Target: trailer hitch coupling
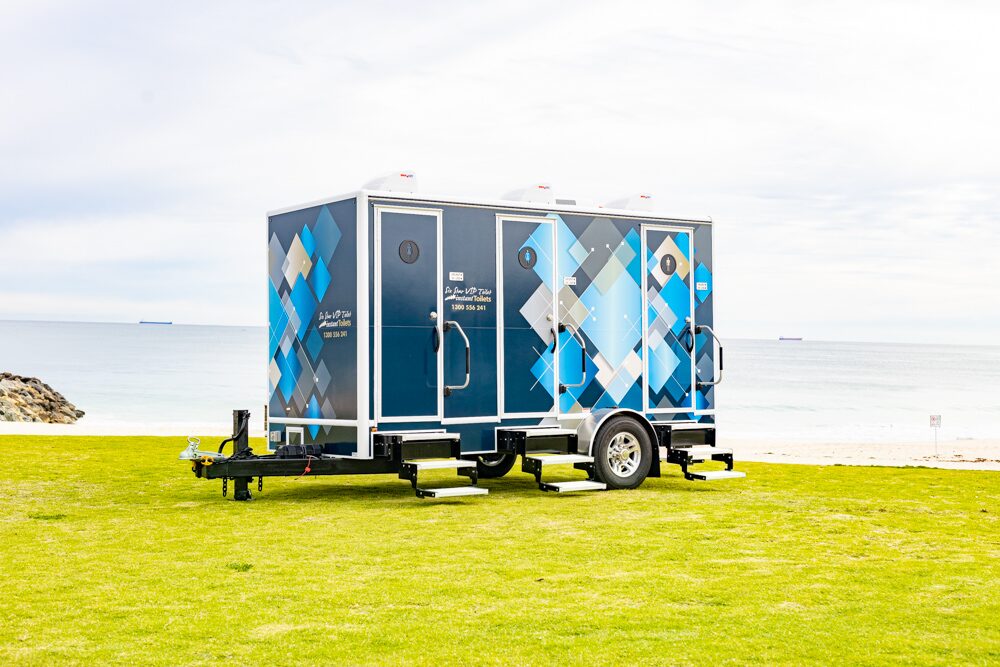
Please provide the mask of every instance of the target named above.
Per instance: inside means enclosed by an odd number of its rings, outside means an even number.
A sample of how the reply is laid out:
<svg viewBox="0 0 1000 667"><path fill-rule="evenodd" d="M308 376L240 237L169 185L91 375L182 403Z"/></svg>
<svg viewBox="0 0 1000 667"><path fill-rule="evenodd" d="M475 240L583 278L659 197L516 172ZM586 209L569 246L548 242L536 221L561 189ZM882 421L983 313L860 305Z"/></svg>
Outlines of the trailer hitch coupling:
<svg viewBox="0 0 1000 667"><path fill-rule="evenodd" d="M200 450L200 439L193 437L188 437L188 446L180 453L179 458L181 460L199 461L203 463L209 463L222 460L226 458L223 454L216 452Z"/></svg>

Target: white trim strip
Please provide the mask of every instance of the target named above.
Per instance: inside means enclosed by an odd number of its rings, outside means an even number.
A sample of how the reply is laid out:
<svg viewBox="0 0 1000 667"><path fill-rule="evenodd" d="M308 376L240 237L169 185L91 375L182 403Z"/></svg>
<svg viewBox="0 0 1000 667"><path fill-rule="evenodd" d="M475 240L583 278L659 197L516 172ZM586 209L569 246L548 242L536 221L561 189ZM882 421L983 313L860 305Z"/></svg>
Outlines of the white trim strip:
<svg viewBox="0 0 1000 667"><path fill-rule="evenodd" d="M374 302L375 358L374 379L375 419L376 423L440 422L443 414L443 336L442 327L443 293L442 222L443 213L441 209L389 206L375 203L374 208L375 219L374 226L374 273L375 297ZM433 415L407 416L394 416L386 417L382 415L382 278L381 255L382 247L381 218L382 212L435 218L436 249L437 253L435 290L437 319L435 323L441 343L436 354L438 388L436 401L437 413Z"/></svg>
<svg viewBox="0 0 1000 667"><path fill-rule="evenodd" d="M691 365L690 405L667 408L649 408L649 386L648 382L649 370L648 335L649 324L648 319L648 295L647 230L687 234L689 242L689 303L692 329L694 325L695 309L694 255L693 238L695 229L688 227L675 227L663 225L642 223L640 237L641 245L642 297L642 315L643 323L642 340L643 390L642 409L645 414L664 414L693 412L696 406L696 341L692 342Z"/></svg>
<svg viewBox="0 0 1000 667"><path fill-rule="evenodd" d="M357 432L356 436L357 458L371 459L373 455L369 440L363 436L368 430L371 411L370 398L370 380L369 279L370 275L369 258L368 199L362 193L356 199L357 289L355 316L355 328L357 344L356 388L357 396Z"/></svg>
<svg viewBox="0 0 1000 667"><path fill-rule="evenodd" d="M515 413L506 411L504 398L505 390L505 345L504 298L505 292L503 280L503 228L505 222L544 224L550 225L552 249L552 272L550 288L552 295L552 328L557 330L558 306L558 291L559 287L556 283L557 241L555 220L550 217L496 213L497 226L496 249L497 277L497 343L498 351L497 364L499 416L503 419L546 418L556 415L558 404L558 370L559 366L558 353L558 332L554 344L553 401L552 406L547 412L533 412Z"/></svg>
<svg viewBox="0 0 1000 667"><path fill-rule="evenodd" d="M358 426L358 420L344 419L301 418L283 417L271 417L270 422L274 424L297 425L339 426L354 427Z"/></svg>
<svg viewBox="0 0 1000 667"><path fill-rule="evenodd" d="M488 423L498 423L501 421L499 416L494 415L492 416L483 416L444 418L441 421L442 424L465 424Z"/></svg>

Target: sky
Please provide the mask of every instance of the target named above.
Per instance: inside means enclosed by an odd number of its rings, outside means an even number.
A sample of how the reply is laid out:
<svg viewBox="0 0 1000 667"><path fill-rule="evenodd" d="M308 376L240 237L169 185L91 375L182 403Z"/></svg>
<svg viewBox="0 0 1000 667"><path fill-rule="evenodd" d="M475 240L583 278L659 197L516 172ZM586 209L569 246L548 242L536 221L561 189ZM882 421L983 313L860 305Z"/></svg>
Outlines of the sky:
<svg viewBox="0 0 1000 667"><path fill-rule="evenodd" d="M0 319L266 324L266 211L356 189L372 178L397 169L414 170L425 193L492 198L541 180L562 196L603 203L640 190L654 194L657 209L670 216L710 216L715 223L716 328L723 337L803 336L830 340L996 344L1000 338L1000 86L1000 4L985 2L420 2L6 2L0 3L0 79L6 102L0 106Z"/></svg>

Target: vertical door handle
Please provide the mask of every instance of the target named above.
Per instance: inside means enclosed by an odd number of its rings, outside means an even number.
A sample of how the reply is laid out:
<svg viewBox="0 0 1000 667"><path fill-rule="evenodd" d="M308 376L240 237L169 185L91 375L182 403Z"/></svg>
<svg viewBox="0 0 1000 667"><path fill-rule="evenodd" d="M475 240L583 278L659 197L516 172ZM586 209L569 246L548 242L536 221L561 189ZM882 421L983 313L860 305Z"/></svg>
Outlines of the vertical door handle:
<svg viewBox="0 0 1000 667"><path fill-rule="evenodd" d="M465 389L469 386L471 375L471 347L469 339L460 324L455 321L446 321L444 324L444 331L447 332L453 328L457 330L463 339L465 346L465 379L462 385L451 386L447 385L444 388L444 395L448 396L454 391Z"/></svg>
<svg viewBox="0 0 1000 667"><path fill-rule="evenodd" d="M587 350L585 341L576 328L571 324L565 324L561 323L559 326L559 331L569 331L574 338L578 341L581 347L581 379L578 383L570 384L560 384L559 389L559 393L565 393L568 388L576 388L584 385L586 381L587 355Z"/></svg>

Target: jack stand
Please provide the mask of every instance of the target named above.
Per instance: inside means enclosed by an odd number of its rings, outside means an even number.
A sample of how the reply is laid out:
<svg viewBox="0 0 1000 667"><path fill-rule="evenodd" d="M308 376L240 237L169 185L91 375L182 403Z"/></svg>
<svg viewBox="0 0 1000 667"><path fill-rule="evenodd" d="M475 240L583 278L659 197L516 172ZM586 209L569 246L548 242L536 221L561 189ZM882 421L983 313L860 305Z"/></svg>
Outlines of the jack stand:
<svg viewBox="0 0 1000 667"><path fill-rule="evenodd" d="M233 456L238 457L244 451L249 449L248 436L250 413L245 410L233 410ZM252 499L249 487L250 477L235 477L234 501L247 501Z"/></svg>
<svg viewBox="0 0 1000 667"><path fill-rule="evenodd" d="M234 500L239 501L246 501L252 499L251 493L249 489L249 482L251 478L247 477L237 477L233 479L235 483L234 496Z"/></svg>

